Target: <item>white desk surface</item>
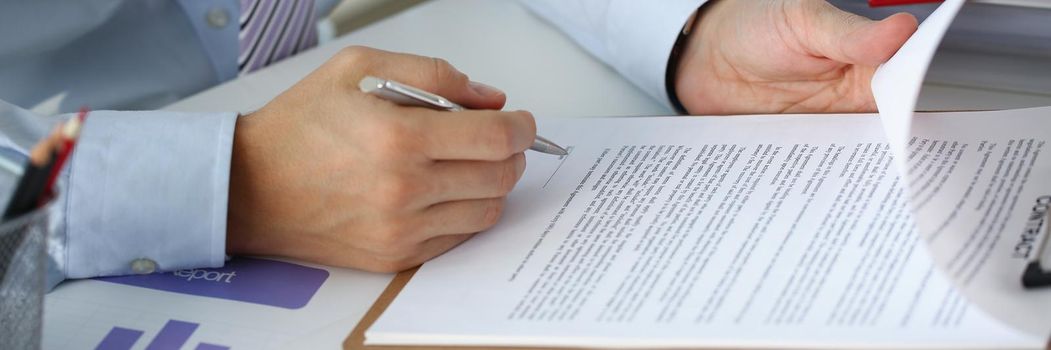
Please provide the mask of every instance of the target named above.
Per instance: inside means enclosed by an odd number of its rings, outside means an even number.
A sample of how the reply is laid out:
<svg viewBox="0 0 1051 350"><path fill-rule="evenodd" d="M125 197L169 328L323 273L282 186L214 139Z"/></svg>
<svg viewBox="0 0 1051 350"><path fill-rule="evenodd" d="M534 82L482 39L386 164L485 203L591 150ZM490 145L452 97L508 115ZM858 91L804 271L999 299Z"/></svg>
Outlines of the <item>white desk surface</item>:
<svg viewBox="0 0 1051 350"><path fill-rule="evenodd" d="M244 113L257 109L311 71L344 46L359 45L444 58L476 80L499 87L508 93L508 109L528 109L538 117L668 115L670 110L630 84L613 70L596 60L556 30L513 1L469 0L433 0L254 74L237 79L183 100L166 109L182 111L236 111ZM1051 105L1051 96L1017 94L929 84L921 97L920 109L975 109L1010 108ZM360 272L355 288L346 295L355 300L355 309L346 311L346 321L317 332L326 339L341 339L337 335L349 333L394 275ZM327 347L339 344L314 344Z"/></svg>

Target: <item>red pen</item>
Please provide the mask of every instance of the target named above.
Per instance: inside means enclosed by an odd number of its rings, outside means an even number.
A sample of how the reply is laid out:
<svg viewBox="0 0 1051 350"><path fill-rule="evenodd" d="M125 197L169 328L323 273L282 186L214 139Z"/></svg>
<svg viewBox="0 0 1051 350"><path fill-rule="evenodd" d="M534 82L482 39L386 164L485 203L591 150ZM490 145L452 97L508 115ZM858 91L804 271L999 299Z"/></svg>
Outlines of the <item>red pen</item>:
<svg viewBox="0 0 1051 350"><path fill-rule="evenodd" d="M927 3L940 2L943 0L867 0L870 7L894 6L899 5L907 5L912 4Z"/></svg>
<svg viewBox="0 0 1051 350"><path fill-rule="evenodd" d="M87 107L82 107L75 118L72 118L63 124L61 132L62 140L61 148L55 156L54 163L46 183L45 192L43 196L41 196L39 204L43 204L52 197L54 186L65 162L67 161L73 150L77 139L79 137L80 131L88 113Z"/></svg>
<svg viewBox="0 0 1051 350"><path fill-rule="evenodd" d="M0 221L6 221L33 211L44 205L53 197L55 184L63 166L70 156L80 132L87 113L87 109L82 109L77 117L69 119L30 150L25 167L16 187L9 199Z"/></svg>

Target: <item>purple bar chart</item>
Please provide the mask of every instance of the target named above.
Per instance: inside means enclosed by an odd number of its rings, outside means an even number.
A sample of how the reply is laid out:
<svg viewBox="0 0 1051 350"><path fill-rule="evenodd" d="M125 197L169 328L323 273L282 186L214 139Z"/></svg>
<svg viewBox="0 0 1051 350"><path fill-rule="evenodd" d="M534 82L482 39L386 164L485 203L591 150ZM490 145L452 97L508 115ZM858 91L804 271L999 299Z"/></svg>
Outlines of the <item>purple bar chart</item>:
<svg viewBox="0 0 1051 350"><path fill-rule="evenodd" d="M146 347L147 350L174 350L181 349L200 324L172 319L168 321L149 343ZM95 350L127 350L132 348L143 335L145 331L118 327L113 327L97 346ZM202 342L197 345L195 349L200 350L219 350L230 349L226 346Z"/></svg>
<svg viewBox="0 0 1051 350"><path fill-rule="evenodd" d="M107 335L98 345L95 349L130 349L144 333L143 331L130 329L119 327L113 327Z"/></svg>

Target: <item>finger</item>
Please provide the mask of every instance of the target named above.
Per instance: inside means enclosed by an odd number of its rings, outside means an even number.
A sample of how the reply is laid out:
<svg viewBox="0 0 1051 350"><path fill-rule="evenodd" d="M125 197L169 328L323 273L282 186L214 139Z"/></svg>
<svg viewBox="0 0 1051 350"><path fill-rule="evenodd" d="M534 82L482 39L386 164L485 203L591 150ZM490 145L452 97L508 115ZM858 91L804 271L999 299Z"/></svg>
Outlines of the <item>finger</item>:
<svg viewBox="0 0 1051 350"><path fill-rule="evenodd" d="M805 41L810 43L812 53L845 63L869 66L875 66L886 62L919 27L916 18L906 13L898 13L877 22L839 9L825 1L816 1L804 15L812 19L813 26L808 32L812 37Z"/></svg>
<svg viewBox="0 0 1051 350"><path fill-rule="evenodd" d="M444 59L392 52L363 47L348 48L352 55L371 57L368 59L356 59L351 62L360 61L369 62L363 71L367 74L404 83L439 95L470 109L502 109L506 101L506 95L501 91L488 85L471 81L468 76L458 70ZM353 81L355 87L358 81Z"/></svg>
<svg viewBox="0 0 1051 350"><path fill-rule="evenodd" d="M490 228L498 222L503 213L506 198L496 198L465 200L439 203L427 208L420 217L420 225L416 226L423 228L418 231L420 239L429 239L453 233L462 233L466 232L473 233L480 232Z"/></svg>
<svg viewBox="0 0 1051 350"><path fill-rule="evenodd" d="M432 203L437 203L460 200L503 197L511 191L524 172L526 163L524 154L518 153L505 160L493 162L477 161L441 161L434 164L430 178L433 188L430 199Z"/></svg>
<svg viewBox="0 0 1051 350"><path fill-rule="evenodd" d="M506 159L529 148L536 137L536 127L534 118L530 113L523 111L507 112L470 110L452 113L448 112L430 111L422 115L419 124L423 131L424 155L435 160L479 160L494 161Z"/></svg>

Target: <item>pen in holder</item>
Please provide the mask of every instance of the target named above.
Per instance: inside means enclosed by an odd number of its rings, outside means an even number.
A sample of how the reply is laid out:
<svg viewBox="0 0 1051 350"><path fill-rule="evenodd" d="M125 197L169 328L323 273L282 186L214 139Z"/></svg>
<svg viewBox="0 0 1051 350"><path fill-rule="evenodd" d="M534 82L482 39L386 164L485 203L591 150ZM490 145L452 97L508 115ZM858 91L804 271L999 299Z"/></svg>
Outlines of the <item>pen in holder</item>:
<svg viewBox="0 0 1051 350"><path fill-rule="evenodd" d="M42 310L47 264L46 248L48 225L48 210L52 203L48 203L32 211L0 224L0 338L3 348L12 349L37 349L41 348ZM13 174L0 174L4 178Z"/></svg>

